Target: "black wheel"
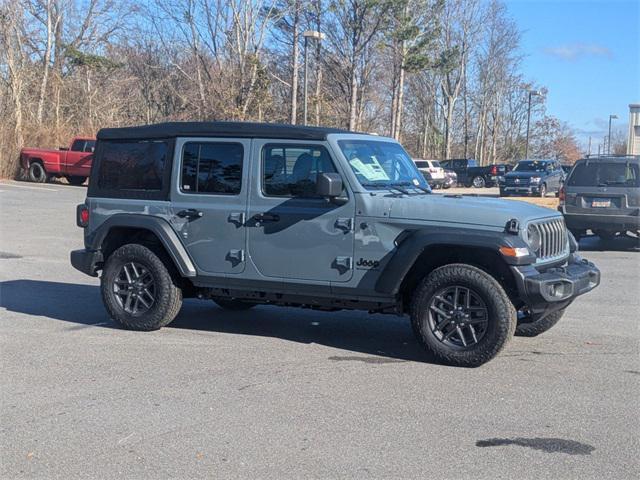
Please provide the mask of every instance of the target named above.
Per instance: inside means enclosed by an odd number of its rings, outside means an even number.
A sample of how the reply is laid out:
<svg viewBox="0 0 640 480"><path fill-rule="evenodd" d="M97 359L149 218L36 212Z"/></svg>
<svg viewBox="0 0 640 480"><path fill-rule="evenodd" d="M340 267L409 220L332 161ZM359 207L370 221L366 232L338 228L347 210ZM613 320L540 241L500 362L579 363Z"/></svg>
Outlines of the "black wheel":
<svg viewBox="0 0 640 480"><path fill-rule="evenodd" d="M476 188L484 188L486 184L484 177L480 176L477 176L473 178L472 183L473 187Z"/></svg>
<svg viewBox="0 0 640 480"><path fill-rule="evenodd" d="M32 162L29 166L28 175L29 181L37 183L44 183L48 180L48 176L44 167L41 162Z"/></svg>
<svg viewBox="0 0 640 480"><path fill-rule="evenodd" d="M233 298L214 298L213 301L219 306L224 309L234 311L240 311L247 310L255 306L256 304Z"/></svg>
<svg viewBox="0 0 640 480"><path fill-rule="evenodd" d="M613 231L601 230L595 230L594 232L601 240L606 242L614 240L617 232Z"/></svg>
<svg viewBox="0 0 640 480"><path fill-rule="evenodd" d="M86 177L80 176L67 176L66 178L67 180L71 185L78 186L82 185L86 180Z"/></svg>
<svg viewBox="0 0 640 480"><path fill-rule="evenodd" d="M101 279L101 290L103 301L111 318L127 329L147 331L155 330L167 325L174 319L180 309L182 301L182 292L176 285L168 269L156 254L148 248L139 244L128 244L121 247L107 258Z"/></svg>
<svg viewBox="0 0 640 480"><path fill-rule="evenodd" d="M516 327L515 334L517 336L530 337L534 337L543 333L550 329L560 320L566 310L564 309L550 314L536 321L527 321L526 315L519 319Z"/></svg>
<svg viewBox="0 0 640 480"><path fill-rule="evenodd" d="M546 197L547 189L546 184L543 183L540 187L539 192L539 197L543 198Z"/></svg>
<svg viewBox="0 0 640 480"><path fill-rule="evenodd" d="M502 197L507 197L510 195L502 189L500 189L500 191L499 196Z"/></svg>
<svg viewBox="0 0 640 480"><path fill-rule="evenodd" d="M475 267L464 264L451 264L436 269L421 282L414 295L411 307L411 319L414 332L429 354L437 361L456 366L475 367L482 365L496 356L513 335L516 325L516 312L510 300L501 285L489 274Z"/></svg>

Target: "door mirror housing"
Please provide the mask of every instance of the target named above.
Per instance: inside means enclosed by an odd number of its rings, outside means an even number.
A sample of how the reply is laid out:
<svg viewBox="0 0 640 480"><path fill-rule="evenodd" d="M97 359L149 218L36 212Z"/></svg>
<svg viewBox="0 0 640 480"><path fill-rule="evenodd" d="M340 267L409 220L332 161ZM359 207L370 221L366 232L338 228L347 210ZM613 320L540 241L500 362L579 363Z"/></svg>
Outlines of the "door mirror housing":
<svg viewBox="0 0 640 480"><path fill-rule="evenodd" d="M321 173L317 175L316 184L316 195L326 198L333 199L340 196L343 190L343 184L341 176L337 173Z"/></svg>

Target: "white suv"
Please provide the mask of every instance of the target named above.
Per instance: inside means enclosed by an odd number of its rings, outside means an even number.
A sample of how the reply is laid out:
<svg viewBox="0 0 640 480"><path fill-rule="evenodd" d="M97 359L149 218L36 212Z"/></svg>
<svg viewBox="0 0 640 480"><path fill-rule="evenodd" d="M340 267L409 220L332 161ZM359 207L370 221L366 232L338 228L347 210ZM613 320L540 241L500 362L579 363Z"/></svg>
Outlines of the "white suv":
<svg viewBox="0 0 640 480"><path fill-rule="evenodd" d="M419 170L423 175L431 187L437 188L441 188L445 182L445 173L438 160L430 160L414 159L414 161Z"/></svg>

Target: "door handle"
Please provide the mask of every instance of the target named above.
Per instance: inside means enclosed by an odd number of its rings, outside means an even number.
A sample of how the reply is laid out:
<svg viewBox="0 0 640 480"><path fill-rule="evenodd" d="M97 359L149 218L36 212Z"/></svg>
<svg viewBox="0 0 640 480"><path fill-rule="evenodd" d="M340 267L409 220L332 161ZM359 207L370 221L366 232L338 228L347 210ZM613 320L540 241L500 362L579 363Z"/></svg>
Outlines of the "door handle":
<svg viewBox="0 0 640 480"><path fill-rule="evenodd" d="M189 220L199 218L203 216L203 212L196 209L190 208L192 209L187 209L179 211L176 215L181 218L185 218Z"/></svg>
<svg viewBox="0 0 640 480"><path fill-rule="evenodd" d="M276 222L280 220L280 216L276 214L266 213L260 213L255 215L251 218L257 222Z"/></svg>

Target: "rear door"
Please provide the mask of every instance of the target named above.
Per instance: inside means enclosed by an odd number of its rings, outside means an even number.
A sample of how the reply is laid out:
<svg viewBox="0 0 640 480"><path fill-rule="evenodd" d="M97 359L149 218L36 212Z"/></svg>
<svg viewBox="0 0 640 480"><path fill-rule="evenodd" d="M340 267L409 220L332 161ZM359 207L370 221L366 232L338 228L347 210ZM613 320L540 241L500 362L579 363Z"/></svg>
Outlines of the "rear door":
<svg viewBox="0 0 640 480"><path fill-rule="evenodd" d="M199 273L204 275L237 274L244 271L246 259L245 241L246 237L247 173L251 141L247 139L230 139L193 138L189 139L178 139L176 143L177 184L173 190L171 207L172 225L177 232L194 262Z"/></svg>
<svg viewBox="0 0 640 480"><path fill-rule="evenodd" d="M640 173L638 163L624 162L609 162L595 160L576 164L566 182L566 191L565 208L567 213L580 214L621 215L633 215L638 209L638 193L640 189Z"/></svg>
<svg viewBox="0 0 640 480"><path fill-rule="evenodd" d="M66 175L74 176L89 177L93 151L95 147L95 140L85 139L75 139L70 148L62 157L62 173Z"/></svg>

